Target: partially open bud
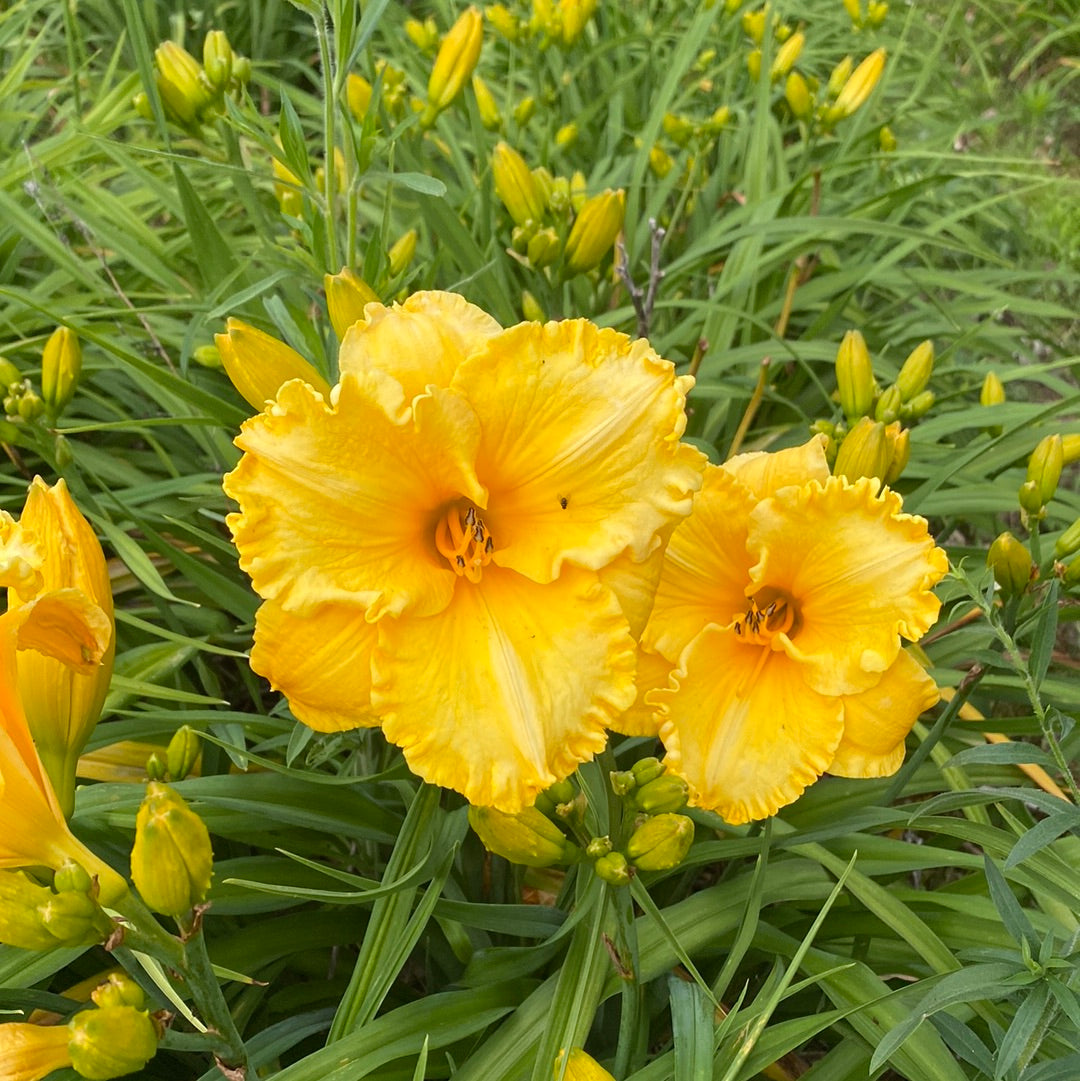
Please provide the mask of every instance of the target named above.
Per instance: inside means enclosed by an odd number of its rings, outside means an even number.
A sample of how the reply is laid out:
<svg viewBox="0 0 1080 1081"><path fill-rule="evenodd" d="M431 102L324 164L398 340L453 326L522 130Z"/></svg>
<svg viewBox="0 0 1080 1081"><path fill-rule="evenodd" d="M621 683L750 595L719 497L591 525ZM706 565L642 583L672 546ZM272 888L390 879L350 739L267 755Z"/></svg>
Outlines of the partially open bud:
<svg viewBox="0 0 1080 1081"><path fill-rule="evenodd" d="M462 13L446 35L438 51L428 83L427 100L421 120L422 126L429 127L441 111L448 107L457 96L471 76L478 60L483 39L483 21L477 7L471 6Z"/></svg>
<svg viewBox="0 0 1080 1081"><path fill-rule="evenodd" d="M891 458L891 448L885 425L863 416L848 433L841 444L833 470L834 475L844 477L853 482L863 477L874 478L883 482L888 471Z"/></svg>
<svg viewBox="0 0 1080 1081"><path fill-rule="evenodd" d="M659 871L672 869L680 864L686 856L694 839L694 822L686 816L672 813L662 813L649 818L633 832L626 846L626 855L640 871Z"/></svg>
<svg viewBox="0 0 1080 1081"><path fill-rule="evenodd" d="M572 274L583 273L596 267L610 250L622 228L625 214L625 193L622 189L616 190L608 189L586 201L578 213L566 242L565 253L566 268Z"/></svg>
<svg viewBox="0 0 1080 1081"><path fill-rule="evenodd" d="M254 409L261 411L268 401L274 400L281 386L292 379L301 378L328 401L330 388L327 382L307 360L285 343L235 318L228 318L226 325L226 333L215 336L225 370L237 391Z"/></svg>
<svg viewBox="0 0 1080 1081"><path fill-rule="evenodd" d="M81 371L82 355L81 347L74 331L64 325L56 329L48 340L43 350L41 386L43 399L49 416L53 418L60 416L73 398Z"/></svg>
<svg viewBox="0 0 1080 1081"><path fill-rule="evenodd" d="M68 1023L68 1048L73 1068L90 1081L109 1081L141 1069L156 1053L158 1036L153 1022L146 1012L131 1006L106 1006L108 1007L83 1010L75 1014Z"/></svg>
<svg viewBox="0 0 1080 1081"><path fill-rule="evenodd" d="M1037 485L1040 500L1043 505L1049 502L1055 495L1064 463L1064 454L1062 437L1058 433L1043 438L1033 452L1029 459L1027 474L1027 480Z"/></svg>
<svg viewBox="0 0 1080 1081"><path fill-rule="evenodd" d="M472 85L481 121L485 128L489 130L498 130L502 123L502 117L493 94L485 81L479 75L472 75Z"/></svg>
<svg viewBox="0 0 1080 1081"><path fill-rule="evenodd" d="M520 154L501 140L496 146L492 155L492 169L496 194L503 203L515 223L523 227L529 222L539 223L543 217L544 207L541 191L533 174Z"/></svg>
<svg viewBox="0 0 1080 1081"><path fill-rule="evenodd" d="M227 87L232 75L234 55L224 30L211 30L206 34L203 47L203 67L207 81L218 91L222 91Z"/></svg>
<svg viewBox="0 0 1080 1081"><path fill-rule="evenodd" d="M324 275L324 287L326 294L329 318L339 340L343 339L349 327L365 318L364 311L367 304L380 301L378 295L364 280L349 267L344 267L337 275Z"/></svg>
<svg viewBox="0 0 1080 1081"><path fill-rule="evenodd" d="M1017 596L1026 590L1032 578L1032 573L1035 569L1028 549L1008 531L1000 534L991 545L987 555L987 564L991 569L1003 595L1007 597Z"/></svg>
<svg viewBox="0 0 1080 1081"><path fill-rule="evenodd" d="M873 370L865 340L859 331L851 330L846 333L839 347L835 362L835 371L841 407L848 422L853 423L859 418L869 414L873 405L875 387Z"/></svg>
<svg viewBox="0 0 1080 1081"><path fill-rule="evenodd" d="M828 115L828 120L833 121L849 117L864 104L879 81L885 65L886 51L883 47L873 52L861 62L845 83Z"/></svg>
<svg viewBox="0 0 1080 1081"><path fill-rule="evenodd" d="M622 853L615 851L599 857L593 864L595 872L599 878L613 886L623 886L628 884L631 876L631 872L627 859Z"/></svg>
<svg viewBox="0 0 1080 1081"><path fill-rule="evenodd" d="M688 797L688 787L683 779L672 774L666 773L640 784L633 796L634 805L640 810L650 814L670 813L680 810L686 805Z"/></svg>
<svg viewBox="0 0 1080 1081"><path fill-rule="evenodd" d="M137 816L135 842L131 857L132 878L145 903L155 912L176 917L183 916L206 896L212 875L212 849L208 832L202 820L173 788L159 782L150 782Z"/></svg>
<svg viewBox="0 0 1080 1081"><path fill-rule="evenodd" d="M579 851L554 823L535 807L528 807L515 814L504 813L493 808L470 806L468 813L470 825L488 850L516 864L535 867L544 867L573 862Z"/></svg>
<svg viewBox="0 0 1080 1081"><path fill-rule="evenodd" d="M906 359L896 379L896 385L900 391L904 402L908 402L925 390L929 382L933 369L935 356L933 343L927 339L914 348Z"/></svg>
<svg viewBox="0 0 1080 1081"><path fill-rule="evenodd" d="M166 757L167 770L170 778L175 781L183 780L194 768L199 756L201 748L199 737L191 727L183 725L174 733L168 745Z"/></svg>

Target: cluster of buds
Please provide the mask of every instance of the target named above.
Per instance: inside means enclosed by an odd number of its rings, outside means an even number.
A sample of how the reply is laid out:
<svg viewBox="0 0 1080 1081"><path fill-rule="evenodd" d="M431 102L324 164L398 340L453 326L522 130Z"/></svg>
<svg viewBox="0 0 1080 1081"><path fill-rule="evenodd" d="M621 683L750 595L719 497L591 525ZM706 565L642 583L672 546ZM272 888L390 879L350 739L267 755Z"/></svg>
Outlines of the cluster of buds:
<svg viewBox="0 0 1080 1081"><path fill-rule="evenodd" d="M888 4L880 0L872 0L863 8L862 0L843 0L844 7L856 29L861 29L865 27L876 28L883 23L888 13Z"/></svg>
<svg viewBox="0 0 1080 1081"><path fill-rule="evenodd" d="M375 61L375 75L380 87L379 100L388 115L395 120L403 116L410 101L405 71L381 58ZM370 111L374 94L374 86L366 77L351 72L346 79L346 98L349 109L355 120L362 125ZM417 99L412 99L414 108L418 110L424 105Z"/></svg>
<svg viewBox="0 0 1080 1081"><path fill-rule="evenodd" d="M1032 523L1040 521L1046 516L1046 506L1055 495L1065 463L1065 447L1062 435L1054 433L1042 439L1029 457L1025 482L1019 488L1018 495L1024 527L1030 529Z"/></svg>
<svg viewBox="0 0 1080 1081"><path fill-rule="evenodd" d="M143 993L136 983L126 976L114 974L91 993L92 1007L75 1012L66 1025L39 1025L28 1022L0 1025L0 1076L18 1081L38 1081L56 1070L69 1068L90 1081L108 1081L140 1070L155 1054L161 1033L155 1019L146 1011Z"/></svg>
<svg viewBox="0 0 1080 1081"><path fill-rule="evenodd" d="M598 5L598 0L533 0L528 13L519 13L500 3L489 5L485 10L486 17L496 31L508 41L515 43L531 43L542 51L552 45L567 49L573 47L581 38Z"/></svg>
<svg viewBox="0 0 1080 1081"><path fill-rule="evenodd" d="M611 250L622 228L625 211L625 192L609 189L590 198L586 196L584 175L576 172L572 178L554 176L545 168L530 169L520 154L504 142L500 142L493 153L492 164L495 191L514 223L511 239L512 250L523 264L539 269L561 262L564 277L570 277L596 269Z"/></svg>
<svg viewBox="0 0 1080 1081"><path fill-rule="evenodd" d="M0 356L0 392L5 416L0 425L0 437L5 442L14 443L19 441L23 429L40 421L53 425L66 409L74 397L82 370L82 350L76 333L68 327L60 326L46 340L41 359L41 394L37 392L30 380L23 377L16 366L5 357Z"/></svg>
<svg viewBox="0 0 1080 1081"><path fill-rule="evenodd" d="M103 941L112 933L113 925L97 903L97 885L81 866L69 860L54 872L51 888L36 881L22 870L0 870L0 942L23 949L36 950L92 945Z"/></svg>
<svg viewBox="0 0 1080 1081"><path fill-rule="evenodd" d="M835 474L855 480L861 477L876 477L881 483L892 484L899 478L908 462L910 435L903 423L917 420L929 411L936 399L928 387L934 364L934 346L928 339L914 348L905 360L894 382L883 389L878 386L865 340L859 331L848 331L836 354L835 369L842 419L838 421L818 420L811 428L828 436L827 453Z"/></svg>
<svg viewBox="0 0 1080 1081"><path fill-rule="evenodd" d="M635 873L668 871L682 864L694 839L693 820L679 813L687 803L687 784L667 771L659 760L650 756L635 763L630 770L613 772L610 777L613 792L623 801L625 826L615 840L608 836L589 836L585 830L585 799L568 779L543 792L534 806L512 815L489 808L470 807L469 822L488 850L518 864L535 868L571 865L586 860L599 878L612 885L626 885Z"/></svg>
<svg viewBox="0 0 1080 1081"><path fill-rule="evenodd" d="M209 116L221 112L225 94L239 94L251 77L251 61L233 52L224 30L210 30L204 39L202 64L179 43L169 40L161 43L155 51L155 83L167 116L183 127L194 130ZM146 93L141 91L134 99L135 108L145 119L152 119L153 111Z"/></svg>

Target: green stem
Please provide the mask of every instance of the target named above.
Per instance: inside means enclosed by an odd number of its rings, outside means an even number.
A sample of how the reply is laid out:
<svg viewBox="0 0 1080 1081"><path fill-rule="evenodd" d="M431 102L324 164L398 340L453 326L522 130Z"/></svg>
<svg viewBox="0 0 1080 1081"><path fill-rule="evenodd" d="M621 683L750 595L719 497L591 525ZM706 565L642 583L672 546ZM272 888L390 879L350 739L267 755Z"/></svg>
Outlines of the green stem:
<svg viewBox="0 0 1080 1081"><path fill-rule="evenodd" d="M631 894L628 889L611 889L617 921L617 945L620 961L625 970L619 973L622 978L620 1024L614 1071L615 1078L626 1077L645 1064L643 1054L646 1049L643 1038L648 1028L641 1023L644 1001L644 988L639 979L640 968L637 935Z"/></svg>
<svg viewBox="0 0 1080 1081"><path fill-rule="evenodd" d="M323 6L319 17L314 20L319 47L323 81L324 169L324 214L327 234L328 256L331 265L326 269L331 273L336 273L340 268L337 233L335 220L337 171L334 151L335 147L335 86L334 67L330 46L330 33L327 9Z"/></svg>

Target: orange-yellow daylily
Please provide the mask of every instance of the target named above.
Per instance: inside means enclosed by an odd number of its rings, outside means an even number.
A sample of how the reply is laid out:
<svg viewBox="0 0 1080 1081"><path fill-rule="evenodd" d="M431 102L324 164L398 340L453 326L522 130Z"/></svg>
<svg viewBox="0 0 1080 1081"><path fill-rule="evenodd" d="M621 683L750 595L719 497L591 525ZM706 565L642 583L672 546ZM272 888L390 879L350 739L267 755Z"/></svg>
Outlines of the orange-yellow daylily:
<svg viewBox="0 0 1080 1081"><path fill-rule="evenodd" d="M97 668L111 640L112 625L99 608L78 589L67 588L37 593L42 576L33 567L39 551L20 525L5 515L0 520L0 585L7 585L24 600L0 617L0 820L4 827L0 840L0 868L45 867L58 868L70 859L98 878L101 902L108 905L123 895L127 888L125 881L70 833L51 783L36 750L19 697L17 655L36 650L74 670L90 672Z"/></svg>
<svg viewBox="0 0 1080 1081"><path fill-rule="evenodd" d="M71 1065L72 1060L69 1048L69 1034L67 1026L46 1026L28 1023L10 1023L0 1025L0 1075L7 1081L40 1081L55 1071Z"/></svg>
<svg viewBox="0 0 1080 1081"><path fill-rule="evenodd" d="M920 712L937 702L937 689L918 663L901 649L901 639L917 640L934 622L940 605L931 590L948 569L945 553L934 544L923 518L902 514L900 497L867 478L854 483L829 475L821 436L803 446L770 454L743 454L720 467L709 467L692 516L675 528L665 556L655 606L643 637L638 694L655 707L654 722L666 747L668 768L688 781L693 804L718 811L732 825L766 817L792 801L825 772L856 777L879 777L895 772L903 758L905 737ZM619 723L622 730L648 730L641 703Z"/></svg>
<svg viewBox="0 0 1080 1081"><path fill-rule="evenodd" d="M451 293L420 293L392 309L371 305L343 339L339 381L326 401L301 380L285 385L264 412L246 422L236 444L246 453L224 484L241 509L229 519L244 568L264 601L257 618L251 666L286 694L298 718L320 731L379 725L421 778L462 792L473 803L515 813L603 747L606 728L634 700L634 636L645 622L665 538L675 522L688 513L701 477L702 456L680 441L689 381L642 342L579 320L502 329L490 316Z"/></svg>
<svg viewBox="0 0 1080 1081"><path fill-rule="evenodd" d="M100 715L111 678L114 658L113 603L109 576L102 550L92 528L75 505L62 479L51 487L36 477L30 488L19 523L35 585L9 589L8 606L12 611L50 592L69 589L78 591L89 603L87 610L106 646L97 664L74 669L59 659L33 649L20 651L17 659L18 693L34 741L65 813L72 811L76 763Z"/></svg>

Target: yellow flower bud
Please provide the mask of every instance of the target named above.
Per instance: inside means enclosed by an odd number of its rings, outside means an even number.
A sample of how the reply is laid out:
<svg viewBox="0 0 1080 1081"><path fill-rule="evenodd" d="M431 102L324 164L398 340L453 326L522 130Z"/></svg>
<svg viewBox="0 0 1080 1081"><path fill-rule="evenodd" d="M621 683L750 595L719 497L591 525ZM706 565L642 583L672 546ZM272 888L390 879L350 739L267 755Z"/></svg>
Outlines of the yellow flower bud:
<svg viewBox="0 0 1080 1081"><path fill-rule="evenodd" d="M107 935L108 921L86 893L68 892L59 894L31 880L24 872L16 870L0 870L0 943L28 950L45 950L60 947L84 946L103 941Z"/></svg>
<svg viewBox="0 0 1080 1081"><path fill-rule="evenodd" d="M1027 473L1027 480L1037 486L1041 502L1045 505L1052 499L1056 491L1064 464L1064 454L1062 437L1058 434L1053 434L1042 439L1029 458Z"/></svg>
<svg viewBox="0 0 1080 1081"><path fill-rule="evenodd" d="M544 208L549 207L555 186L555 179L547 168L543 166L539 166L532 169L532 174Z"/></svg>
<svg viewBox="0 0 1080 1081"><path fill-rule="evenodd" d="M564 1081L614 1081L613 1076L583 1050L575 1048L570 1051L563 1076ZM562 1071L562 1062L565 1052L561 1052L555 1067L554 1074L555 1081L557 1081Z"/></svg>
<svg viewBox="0 0 1080 1081"><path fill-rule="evenodd" d="M520 154L504 142L499 141L492 155L492 167L495 191L516 224L524 227L529 221L539 223L543 217L544 205L539 187L531 171Z"/></svg>
<svg viewBox="0 0 1080 1081"><path fill-rule="evenodd" d="M1080 555L1075 557L1066 565L1062 574L1062 581L1066 588L1071 589L1076 586L1080 585Z"/></svg>
<svg viewBox="0 0 1080 1081"><path fill-rule="evenodd" d="M60 326L52 333L43 350L41 383L42 395L49 416L54 419L62 414L74 395L81 371L82 361L81 347L75 332L66 326Z"/></svg>
<svg viewBox="0 0 1080 1081"><path fill-rule="evenodd" d="M130 1006L110 1006L83 1010L75 1014L68 1023L68 1049L72 1066L83 1077L93 1081L106 1081L140 1070L156 1053L158 1036L153 1022L146 1012Z"/></svg>
<svg viewBox="0 0 1080 1081"><path fill-rule="evenodd" d="M379 303L379 297L365 281L349 267L344 267L337 275L324 275L324 287L326 294L329 317L337 338L342 341L348 328L365 317L364 310L368 303Z"/></svg>
<svg viewBox="0 0 1080 1081"><path fill-rule="evenodd" d="M238 392L256 411L261 411L267 402L275 399L281 386L292 379L302 379L328 400L330 388L327 382L308 361L285 343L235 318L229 318L226 324L226 333L215 336L226 372Z"/></svg>
<svg viewBox="0 0 1080 1081"><path fill-rule="evenodd" d="M481 121L487 130L496 130L502 125L502 118L495 99L488 86L478 75L473 75L472 80L472 85Z"/></svg>
<svg viewBox="0 0 1080 1081"><path fill-rule="evenodd" d="M664 115L662 122L663 131L680 147L686 146L694 135L696 129L694 123L686 118L669 112Z"/></svg>
<svg viewBox="0 0 1080 1081"><path fill-rule="evenodd" d="M225 32L220 30L211 30L205 35L203 47L203 66L206 78L212 87L222 92L227 86L232 76L234 54Z"/></svg>
<svg viewBox="0 0 1080 1081"><path fill-rule="evenodd" d="M633 802L637 808L649 814L660 814L678 811L685 806L688 798L688 788L686 782L681 778L669 773L665 773L643 781L638 777L638 788L634 791ZM644 771L641 776L648 777L648 771Z"/></svg>
<svg viewBox="0 0 1080 1081"><path fill-rule="evenodd" d="M571 207L575 213L579 213L587 200L587 190L586 181L584 175L580 170L576 170L572 175L570 179L569 190L570 194L569 199Z"/></svg>
<svg viewBox="0 0 1080 1081"><path fill-rule="evenodd" d="M686 857L694 838L694 822L683 814L663 813L649 818L633 832L626 846L626 855L639 870L648 871L669 870L679 865Z"/></svg>
<svg viewBox="0 0 1080 1081"><path fill-rule="evenodd" d="M923 391L929 382L933 369L935 356L933 344L929 339L915 347L906 359L897 377L896 384L901 393L903 401L907 402Z"/></svg>
<svg viewBox="0 0 1080 1081"><path fill-rule="evenodd" d="M623 226L625 210L625 192L621 190L608 190L587 200L576 217L566 242L565 253L566 267L570 274L583 273L596 267L612 247Z"/></svg>
<svg viewBox="0 0 1080 1081"><path fill-rule="evenodd" d="M676 163L671 155L664 150L659 144L654 144L649 153L649 166L654 175L661 179L668 175Z"/></svg>
<svg viewBox="0 0 1080 1081"><path fill-rule="evenodd" d="M897 139L889 126L885 125L879 131L879 148L884 153L893 153L897 148Z"/></svg>
<svg viewBox="0 0 1080 1081"><path fill-rule="evenodd" d="M839 347L835 363L835 370L841 407L848 422L853 422L858 418L869 414L874 401L874 373L865 340L859 331L853 330L846 333Z"/></svg>
<svg viewBox="0 0 1080 1081"><path fill-rule="evenodd" d="M899 387L893 384L884 391L875 403L873 416L876 420L886 424L896 421L900 414L902 403L901 393Z"/></svg>
<svg viewBox="0 0 1080 1081"><path fill-rule="evenodd" d="M568 47L574 44L581 36L587 23L594 13L597 5L597 0L559 0L558 7L557 20L561 26L561 36L563 45Z"/></svg>
<svg viewBox="0 0 1080 1081"><path fill-rule="evenodd" d="M558 147L564 149L574 144L577 140L579 132L578 126L575 122L571 122L559 128L555 135L555 142Z"/></svg>
<svg viewBox="0 0 1080 1081"><path fill-rule="evenodd" d="M521 303L522 313L525 320L535 322L547 322L547 316L544 310L534 295L527 290L523 290L521 296Z"/></svg>
<svg viewBox="0 0 1080 1081"><path fill-rule="evenodd" d="M716 135L727 125L731 117L731 110L729 106L724 105L717 108L706 122L704 126L707 133L711 135Z"/></svg>
<svg viewBox="0 0 1080 1081"><path fill-rule="evenodd" d="M410 229L399 238L391 247L388 253L388 267L390 276L395 277L406 269L412 261L416 250L418 234L416 229Z"/></svg>
<svg viewBox="0 0 1080 1081"><path fill-rule="evenodd" d="M560 252L560 243L558 234L555 229L548 227L538 231L528 242L527 251L527 257L533 266L539 268L550 265L558 259Z"/></svg>
<svg viewBox="0 0 1080 1081"><path fill-rule="evenodd" d="M1063 459L1065 465L1080 459L1080 433L1063 435L1062 437Z"/></svg>
<svg viewBox="0 0 1080 1081"><path fill-rule="evenodd" d="M885 48L878 48L862 61L844 84L829 114L829 118L833 121L851 116L854 112L864 104L879 81L885 65L886 53Z"/></svg>
<svg viewBox="0 0 1080 1081"><path fill-rule="evenodd" d="M864 415L851 429L841 443L833 470L834 475L842 476L853 482L864 476L883 481L887 473L891 459L891 449L885 425Z"/></svg>
<svg viewBox="0 0 1080 1081"><path fill-rule="evenodd" d="M437 25L431 16L423 21L413 18L406 19L404 25L405 32L412 42L421 52L426 53L434 51L438 44L439 38Z"/></svg>
<svg viewBox="0 0 1080 1081"><path fill-rule="evenodd" d="M469 806L468 817L471 827L488 850L516 864L534 867L548 867L556 864L573 862L578 850L554 823L535 807L528 807L515 814L508 814L489 807Z"/></svg>
<svg viewBox="0 0 1080 1081"><path fill-rule="evenodd" d="M1035 481L1027 480L1020 486L1017 497L1022 513L1021 517L1026 525L1030 519L1041 520L1045 515L1045 505L1041 497L1039 484Z"/></svg>
<svg viewBox="0 0 1080 1081"><path fill-rule="evenodd" d="M745 34L758 46L762 44L768 17L768 6L744 13L741 19L741 25Z"/></svg>
<svg viewBox="0 0 1080 1081"><path fill-rule="evenodd" d="M794 33L787 39L776 53L770 69L770 77L774 82L789 73L803 50L805 43L805 35L801 30Z"/></svg>
<svg viewBox="0 0 1080 1081"><path fill-rule="evenodd" d="M609 884L615 886L623 886L628 884L630 879L630 869L626 858L621 852L611 852L599 857L593 864L594 870L598 877Z"/></svg>
<svg viewBox="0 0 1080 1081"><path fill-rule="evenodd" d="M751 80L756 83L760 79L762 64L762 53L761 49L757 48L748 52L746 60L747 70Z"/></svg>
<svg viewBox="0 0 1080 1081"><path fill-rule="evenodd" d="M302 181L288 167L281 159L276 156L271 159L273 174L275 178L274 191L282 213L298 218L301 214L303 202L302 193ZM280 146L280 137L276 137L276 141Z"/></svg>
<svg viewBox="0 0 1080 1081"><path fill-rule="evenodd" d="M211 101L211 95L198 62L192 55L176 42L168 40L159 45L155 53L155 77L158 88L166 107L179 122L186 124L195 123Z"/></svg>
<svg viewBox="0 0 1080 1081"><path fill-rule="evenodd" d="M513 112L515 123L520 127L525 127L535 113L537 103L535 97L530 96L526 96L514 107Z"/></svg>
<svg viewBox="0 0 1080 1081"><path fill-rule="evenodd" d="M183 725L174 733L167 747L166 760L168 775L174 781L183 780L195 767L201 751L200 741L197 733L187 725Z"/></svg>
<svg viewBox="0 0 1080 1081"><path fill-rule="evenodd" d="M843 58L833 69L827 84L827 94L828 98L834 98L839 94L850 77L853 67L853 58L849 55Z"/></svg>
<svg viewBox="0 0 1080 1081"><path fill-rule="evenodd" d="M980 405L989 406L1002 403L1006 398L1004 387L1000 379L992 370L985 377L980 392Z"/></svg>
<svg viewBox="0 0 1080 1081"><path fill-rule="evenodd" d="M1056 558L1062 559L1080 550L1080 517L1070 527L1063 532L1055 543L1054 552Z"/></svg>
<svg viewBox="0 0 1080 1081"><path fill-rule="evenodd" d="M507 40L511 42L516 42L520 36L521 26L518 19L505 5L498 3L487 7L484 12L488 20L496 31Z"/></svg>
<svg viewBox="0 0 1080 1081"><path fill-rule="evenodd" d="M108 974L107 979L97 985L90 993L90 999L100 1008L131 1007L142 1010L145 1006L145 997L139 985L122 971L115 971Z"/></svg>
<svg viewBox="0 0 1080 1081"><path fill-rule="evenodd" d="M68 1028L64 1026L49 1026L17 1022L0 1024L0 1075L7 1081L40 1081L57 1070L70 1066L72 1061L68 1048Z"/></svg>
<svg viewBox="0 0 1080 1081"><path fill-rule="evenodd" d="M150 782L137 816L135 842L131 856L132 879L148 907L161 914L180 917L203 899L208 891L212 874L212 850L208 832L201 818L193 812L176 790L159 782Z"/></svg>
<svg viewBox="0 0 1080 1081"><path fill-rule="evenodd" d="M471 76L479 58L483 35L483 21L478 8L471 6L462 13L446 35L438 51L428 83L427 100L421 122L422 126L430 126L438 114L452 103Z"/></svg>
<svg viewBox="0 0 1080 1081"><path fill-rule="evenodd" d="M801 120L809 117L813 108L813 102L806 79L798 71L793 71L787 77L785 85L785 98L794 116Z"/></svg>
<svg viewBox="0 0 1080 1081"><path fill-rule="evenodd" d="M861 0L843 0L843 5L853 24L857 27L862 24Z"/></svg>
<svg viewBox="0 0 1080 1081"><path fill-rule="evenodd" d="M867 15L867 22L872 27L879 27L886 17L888 12L888 4L879 0L871 0L868 6Z"/></svg>
<svg viewBox="0 0 1080 1081"><path fill-rule="evenodd" d="M1007 530L1000 534L991 545L987 555L987 564L992 570L995 580L1006 597L1017 596L1026 590L1033 576L1035 569L1028 549Z"/></svg>
<svg viewBox="0 0 1080 1081"><path fill-rule="evenodd" d="M252 70L251 60L248 57L234 54L233 67L233 76L235 80L239 85L244 86L250 81Z"/></svg>
<svg viewBox="0 0 1080 1081"><path fill-rule="evenodd" d="M910 430L901 428L897 422L887 425L887 436L890 442L891 450L891 460L884 480L887 485L891 485L899 479L909 460L910 454Z"/></svg>

